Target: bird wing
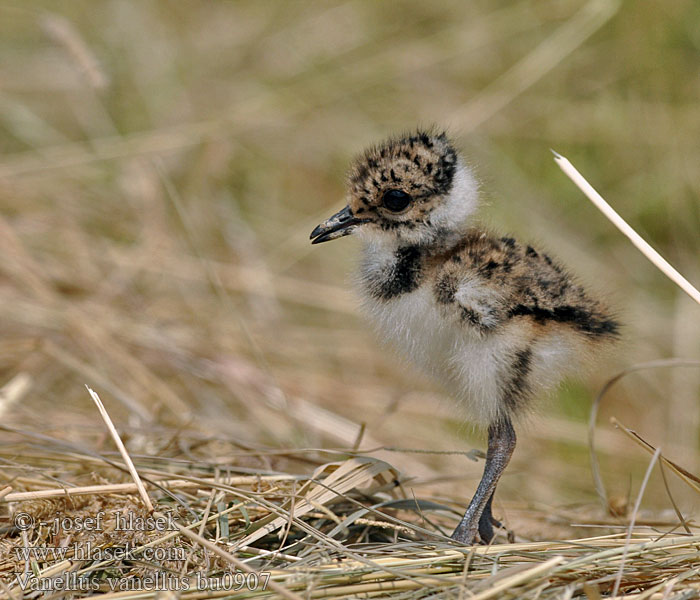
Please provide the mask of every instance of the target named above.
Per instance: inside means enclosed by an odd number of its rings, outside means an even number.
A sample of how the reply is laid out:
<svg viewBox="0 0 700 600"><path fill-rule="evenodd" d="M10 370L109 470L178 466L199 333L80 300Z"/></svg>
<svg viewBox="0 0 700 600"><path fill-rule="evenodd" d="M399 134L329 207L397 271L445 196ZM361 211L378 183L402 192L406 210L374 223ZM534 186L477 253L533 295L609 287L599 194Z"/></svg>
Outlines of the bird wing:
<svg viewBox="0 0 700 600"><path fill-rule="evenodd" d="M473 273L460 278L455 288L453 299L463 321L478 328L484 333L496 328L508 318L508 298L512 293L509 286L488 281L477 273Z"/></svg>

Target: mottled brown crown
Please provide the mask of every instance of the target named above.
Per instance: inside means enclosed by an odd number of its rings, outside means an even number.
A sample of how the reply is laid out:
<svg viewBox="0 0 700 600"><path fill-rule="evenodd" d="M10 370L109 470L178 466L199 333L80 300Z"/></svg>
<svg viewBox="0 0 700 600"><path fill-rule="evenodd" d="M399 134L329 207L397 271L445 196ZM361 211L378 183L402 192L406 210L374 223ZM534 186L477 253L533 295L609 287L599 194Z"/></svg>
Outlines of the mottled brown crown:
<svg viewBox="0 0 700 600"><path fill-rule="evenodd" d="M458 161L457 153L444 132L418 131L414 134L390 139L381 144L371 147L357 159L349 175L349 190L354 201L353 212L360 215L366 212L374 212L385 192L392 189L399 189L409 194L418 203L424 203L437 196L443 196L450 193Z"/></svg>

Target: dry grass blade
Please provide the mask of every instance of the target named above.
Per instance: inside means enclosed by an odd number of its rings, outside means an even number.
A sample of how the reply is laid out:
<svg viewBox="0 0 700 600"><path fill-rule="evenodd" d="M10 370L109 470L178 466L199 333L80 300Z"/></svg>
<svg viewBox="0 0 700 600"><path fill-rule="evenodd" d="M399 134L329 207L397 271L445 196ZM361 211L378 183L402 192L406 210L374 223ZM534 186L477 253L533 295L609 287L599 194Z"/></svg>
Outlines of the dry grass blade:
<svg viewBox="0 0 700 600"><path fill-rule="evenodd" d="M139 494L149 512L153 512L154 508L151 501L131 458L128 453L107 411L98 395L90 387L85 386L98 409L129 471L133 479Z"/></svg>
<svg viewBox="0 0 700 600"><path fill-rule="evenodd" d="M116 493L127 494L139 491L138 486L134 481L129 483L109 484L48 489L34 491L9 493L4 499L8 502L20 502L30 500L42 500L65 497L91 495L102 495ZM209 487L214 488L221 486L237 486L256 483L297 480L298 476L281 474L272 476L259 475L253 476L224 477L216 479L208 478L188 480L154 479L158 486L169 490L202 489Z"/></svg>
<svg viewBox="0 0 700 600"><path fill-rule="evenodd" d="M662 456L659 459L667 466L685 483L695 491L700 493L700 479L676 463ZM610 422L617 427L636 443L651 454L656 454L659 450L645 440L634 431L628 428L613 417Z"/></svg>
<svg viewBox="0 0 700 600"><path fill-rule="evenodd" d="M566 560L561 556L556 556L523 572L507 577L497 584L489 587L485 590L470 597L473 600L487 600L494 597L498 597L502 594L516 587L526 583L549 572Z"/></svg>
<svg viewBox="0 0 700 600"><path fill-rule="evenodd" d="M566 158L553 151L555 157L555 161L560 168L604 215L611 222L631 241L638 250L672 281L697 303L700 304L700 291L696 288L673 267L620 216Z"/></svg>
<svg viewBox="0 0 700 600"><path fill-rule="evenodd" d="M563 25L531 52L522 58L505 73L495 80L487 89L450 117L452 121L457 121L462 128L472 130L507 106L515 98L534 84L559 64L614 16L620 6L619 0L592 0L587 3Z"/></svg>
<svg viewBox="0 0 700 600"><path fill-rule="evenodd" d="M15 404L24 397L31 387L31 377L26 373L19 373L3 386L0 390L0 418Z"/></svg>
<svg viewBox="0 0 700 600"><path fill-rule="evenodd" d="M614 385L629 374L650 369L673 367L700 367L700 361L676 358L651 361L630 366L607 380L596 396L591 406L588 425L588 441L591 469L596 490L604 509L608 510L608 501L604 483L601 476L599 462L597 456L595 442L595 434L597 418L602 400ZM662 461L666 462L663 456Z"/></svg>
<svg viewBox="0 0 700 600"><path fill-rule="evenodd" d="M107 87L108 79L105 73L100 67L99 62L74 26L66 19L55 14L46 13L41 20L41 26L46 33L59 44L64 46L69 55L84 74L92 87L99 89Z"/></svg>
<svg viewBox="0 0 700 600"><path fill-rule="evenodd" d="M616 577L612 595L617 596L623 576L626 558L635 523L640 507L643 496L653 469L660 455L661 451L659 447L654 453L645 473L632 513L625 541L624 551L621 559L618 573Z"/></svg>

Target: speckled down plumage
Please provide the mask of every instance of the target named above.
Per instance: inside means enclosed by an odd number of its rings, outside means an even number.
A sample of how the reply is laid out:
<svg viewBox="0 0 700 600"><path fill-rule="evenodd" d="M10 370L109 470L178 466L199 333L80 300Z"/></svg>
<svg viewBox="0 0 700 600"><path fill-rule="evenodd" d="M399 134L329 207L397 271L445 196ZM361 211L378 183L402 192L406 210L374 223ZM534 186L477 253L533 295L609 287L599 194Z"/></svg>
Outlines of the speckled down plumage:
<svg viewBox="0 0 700 600"><path fill-rule="evenodd" d="M390 342L397 350L443 383L458 398L471 422L486 425L504 416L516 418L528 412L535 397L546 392L566 374L573 374L591 351L616 338L618 325L601 302L593 298L549 255L507 236L503 237L472 227L468 220L478 206L478 186L474 176L443 134L417 133L376 146L358 158L349 177L349 208L363 221L355 233L365 241L359 282L364 308L377 327L380 337ZM415 199L411 208L399 216L382 209L381 197L389 189L403 189Z"/></svg>
<svg viewBox="0 0 700 600"><path fill-rule="evenodd" d="M310 237L315 245L354 233L364 241L363 256L358 281L364 307L381 338L392 343L399 351L435 377L452 392L471 422L488 426L489 438L483 476L452 538L464 544L472 544L478 535L482 542L489 543L500 523L492 517L492 502L496 486L516 446L513 421L527 413L537 398L617 336L618 325L606 309L548 255L507 236L500 236L475 228L470 219L477 207L479 191L475 177L443 133L419 132L374 146L357 159L349 175L349 205L315 228Z"/></svg>

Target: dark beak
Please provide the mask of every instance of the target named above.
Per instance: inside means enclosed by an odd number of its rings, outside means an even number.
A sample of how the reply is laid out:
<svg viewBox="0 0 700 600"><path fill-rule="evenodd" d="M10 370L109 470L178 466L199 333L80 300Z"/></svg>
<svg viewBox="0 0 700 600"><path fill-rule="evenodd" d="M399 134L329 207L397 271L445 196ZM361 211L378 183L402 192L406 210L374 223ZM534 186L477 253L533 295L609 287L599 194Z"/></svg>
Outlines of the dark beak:
<svg viewBox="0 0 700 600"><path fill-rule="evenodd" d="M353 215L349 206L347 206L340 211L332 216L327 220L316 227L311 233L310 238L313 244L317 244L345 236L351 233L361 221Z"/></svg>

